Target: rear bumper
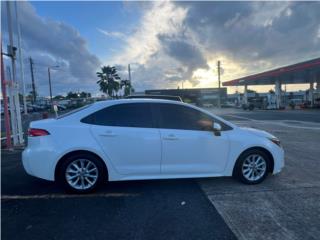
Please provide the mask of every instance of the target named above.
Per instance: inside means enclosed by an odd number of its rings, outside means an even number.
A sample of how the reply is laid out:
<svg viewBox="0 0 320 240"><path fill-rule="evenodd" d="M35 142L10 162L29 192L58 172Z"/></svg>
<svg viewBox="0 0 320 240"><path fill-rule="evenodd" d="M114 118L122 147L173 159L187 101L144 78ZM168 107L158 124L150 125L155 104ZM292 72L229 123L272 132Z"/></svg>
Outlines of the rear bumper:
<svg viewBox="0 0 320 240"><path fill-rule="evenodd" d="M52 155L53 157L52 151L48 150L34 150L33 148L32 152L29 148L27 148L23 151L22 156L22 160L23 166L25 170L29 175L37 177L43 179L47 180L54 181L54 175L53 160Z"/></svg>

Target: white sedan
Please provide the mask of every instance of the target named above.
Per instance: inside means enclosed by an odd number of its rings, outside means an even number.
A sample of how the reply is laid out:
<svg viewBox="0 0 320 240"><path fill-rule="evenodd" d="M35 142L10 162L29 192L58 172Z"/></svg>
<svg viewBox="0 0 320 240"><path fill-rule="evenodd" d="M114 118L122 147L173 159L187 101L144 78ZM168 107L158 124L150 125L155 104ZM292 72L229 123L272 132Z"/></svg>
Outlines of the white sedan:
<svg viewBox="0 0 320 240"><path fill-rule="evenodd" d="M96 188L101 182L112 181L152 179L187 178L233 176L247 184L256 184L262 182L269 173L275 174L280 172L284 166L284 152L278 139L267 132L248 128L241 128L209 112L191 105L176 101L152 99L124 99L98 102L61 116L56 119L49 119L31 122L28 134L28 146L23 152L23 166L28 174L44 179L59 182L69 190L77 192L88 192Z"/></svg>

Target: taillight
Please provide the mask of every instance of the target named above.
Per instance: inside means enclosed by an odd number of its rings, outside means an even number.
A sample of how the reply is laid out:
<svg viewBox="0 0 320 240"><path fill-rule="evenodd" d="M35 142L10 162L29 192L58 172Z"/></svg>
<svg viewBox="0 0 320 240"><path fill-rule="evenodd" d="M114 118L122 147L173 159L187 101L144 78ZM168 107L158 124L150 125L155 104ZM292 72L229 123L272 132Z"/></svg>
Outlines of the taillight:
<svg viewBox="0 0 320 240"><path fill-rule="evenodd" d="M45 136L50 134L49 132L43 129L30 128L29 130L28 128L28 136L31 137L41 136Z"/></svg>

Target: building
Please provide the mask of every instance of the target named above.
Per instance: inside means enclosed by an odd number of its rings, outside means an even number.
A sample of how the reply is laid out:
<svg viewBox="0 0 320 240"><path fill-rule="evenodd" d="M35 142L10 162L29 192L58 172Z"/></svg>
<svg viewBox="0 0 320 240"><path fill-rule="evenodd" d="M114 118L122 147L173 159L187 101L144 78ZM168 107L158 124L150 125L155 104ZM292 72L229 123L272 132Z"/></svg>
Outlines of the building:
<svg viewBox="0 0 320 240"><path fill-rule="evenodd" d="M309 84L310 86L308 93L308 100L312 107L315 102L320 96L320 58L316 58L308 61L302 62L287 66L278 68L260 73L240 78L225 82L223 82L223 86L244 86L244 94L243 103L246 104L248 103L248 91L247 87L257 85L275 85L275 92L276 108L278 109L282 107L285 103L283 101L284 97L284 93L281 89L281 84ZM314 89L314 84L317 83L316 89Z"/></svg>
<svg viewBox="0 0 320 240"><path fill-rule="evenodd" d="M274 92L268 92L258 93L254 91L248 91L246 97L246 101L251 104L254 104L256 108L267 109L277 109L275 94ZM282 92L281 97L281 102L283 106L287 106L291 104L300 105L304 103L308 102L309 96L309 90L305 91L299 90L301 91ZM228 94L227 98L228 102L233 103L235 106L240 107L242 106L245 100L244 98L245 96L243 93L236 92L238 93ZM318 106L318 101L316 97L315 102ZM315 93L314 96L318 96Z"/></svg>
<svg viewBox="0 0 320 240"><path fill-rule="evenodd" d="M146 90L145 93L146 95L150 94L151 95L166 95L179 96L182 98L184 102L193 103L200 106L204 104L212 104L216 106L219 104L219 94L220 92L221 103L225 102L227 98L227 88L194 88L190 89L164 89L150 90Z"/></svg>

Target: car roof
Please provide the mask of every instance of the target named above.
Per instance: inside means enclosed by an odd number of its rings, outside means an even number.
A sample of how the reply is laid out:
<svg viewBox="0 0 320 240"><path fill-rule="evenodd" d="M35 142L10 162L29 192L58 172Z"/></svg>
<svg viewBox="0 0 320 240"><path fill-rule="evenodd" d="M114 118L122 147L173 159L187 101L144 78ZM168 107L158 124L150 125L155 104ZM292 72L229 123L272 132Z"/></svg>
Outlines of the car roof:
<svg viewBox="0 0 320 240"><path fill-rule="evenodd" d="M178 101L182 101L181 97L180 96L170 95L160 95L149 94L145 95L131 95L126 97L127 99L140 98L144 98L161 99L174 100Z"/></svg>
<svg viewBox="0 0 320 240"><path fill-rule="evenodd" d="M125 103L144 103L148 102L153 103L165 103L180 104L184 105L184 103L179 101L173 100L162 99L148 98L124 98L126 99L121 99L107 100L96 102L95 105L106 105L106 103L110 103L110 105Z"/></svg>

